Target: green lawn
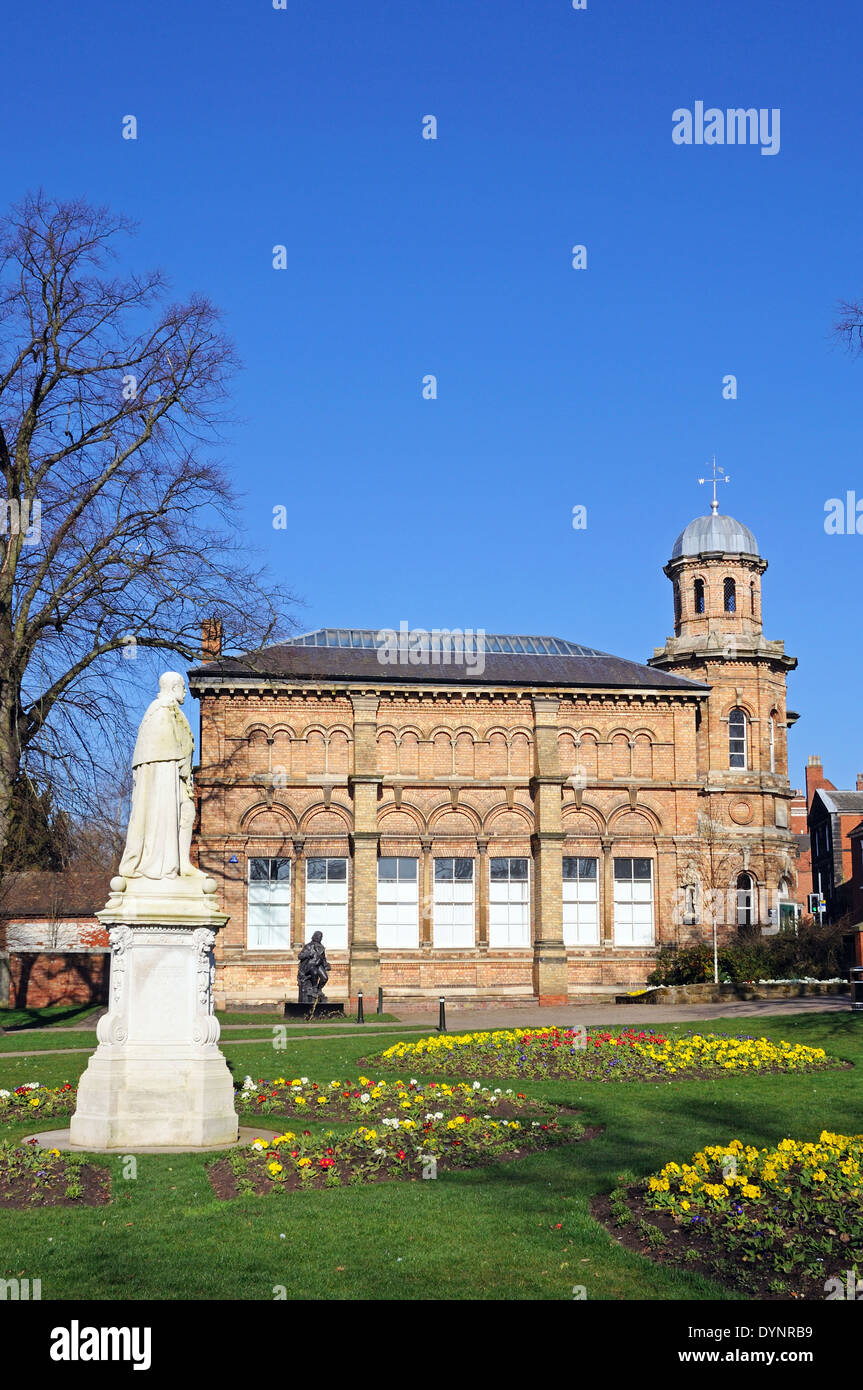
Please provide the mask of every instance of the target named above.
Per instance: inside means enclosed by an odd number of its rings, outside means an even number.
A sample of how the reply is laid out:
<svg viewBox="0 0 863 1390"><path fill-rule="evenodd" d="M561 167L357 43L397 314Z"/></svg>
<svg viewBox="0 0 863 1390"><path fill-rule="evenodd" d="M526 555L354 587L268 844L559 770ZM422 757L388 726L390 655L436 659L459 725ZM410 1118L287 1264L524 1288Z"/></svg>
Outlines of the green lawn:
<svg viewBox="0 0 863 1390"><path fill-rule="evenodd" d="M532 1083L524 1089L580 1108L587 1123L605 1126L603 1135L589 1142L473 1172L443 1174L435 1181L271 1195L219 1203L208 1186L204 1157L139 1156L136 1181L124 1180L122 1159L110 1159L114 1200L107 1209L0 1211L0 1278L23 1272L43 1279L43 1298L144 1299L272 1299L274 1287L284 1286L290 1299L571 1299L573 1286L584 1285L588 1299L692 1300L730 1296L716 1284L685 1272L674 1274L620 1248L588 1214L590 1197L613 1187L619 1174L641 1175L709 1143L736 1137L761 1146L789 1135L815 1139L823 1128L854 1133L863 1130L863 1019L848 1012L741 1020L711 1020L702 1030L754 1034L823 1046L831 1054L855 1062L858 1070L661 1084ZM291 1037L286 1052L253 1043L225 1047L235 1076L302 1075L325 1082L358 1074L360 1057L388 1045L370 1029ZM0 1057L0 1087L35 1079L50 1085L77 1079L87 1055L41 1053L35 1060ZM28 1131L22 1124L0 1126L2 1137L19 1137ZM688 1022L665 1030L684 1033L700 1026Z"/></svg>
<svg viewBox="0 0 863 1390"><path fill-rule="evenodd" d="M96 1013L100 1005L55 1006L36 1008L0 1008L0 1029L9 1029L24 1030L32 1028L67 1028L84 1020Z"/></svg>

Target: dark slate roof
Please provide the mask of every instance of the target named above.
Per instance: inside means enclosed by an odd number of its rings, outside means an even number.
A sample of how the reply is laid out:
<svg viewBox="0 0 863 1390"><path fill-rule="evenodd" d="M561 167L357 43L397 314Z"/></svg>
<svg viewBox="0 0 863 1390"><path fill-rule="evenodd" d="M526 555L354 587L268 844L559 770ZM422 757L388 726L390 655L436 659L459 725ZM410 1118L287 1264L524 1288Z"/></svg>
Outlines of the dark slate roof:
<svg viewBox="0 0 863 1390"><path fill-rule="evenodd" d="M829 791L819 787L814 795L819 796L829 811L843 815L848 814L855 814L863 816L863 791Z"/></svg>
<svg viewBox="0 0 863 1390"><path fill-rule="evenodd" d="M368 643L368 637L379 637L383 630L359 629L323 629L256 652L206 663L189 671L190 684L197 687L210 675L230 682L232 678L266 678L370 683L397 682L568 687L615 687L707 692L707 685L557 638L485 634L482 671L477 671L477 659L468 646L467 660L432 659L419 665L382 662L377 642ZM332 636L339 633L349 636L349 646Z"/></svg>
<svg viewBox="0 0 863 1390"><path fill-rule="evenodd" d="M113 870L82 870L59 872L29 870L5 874L0 882L0 918L7 919L29 917L61 919L70 917L81 918L91 917L105 906L110 894L109 885Z"/></svg>

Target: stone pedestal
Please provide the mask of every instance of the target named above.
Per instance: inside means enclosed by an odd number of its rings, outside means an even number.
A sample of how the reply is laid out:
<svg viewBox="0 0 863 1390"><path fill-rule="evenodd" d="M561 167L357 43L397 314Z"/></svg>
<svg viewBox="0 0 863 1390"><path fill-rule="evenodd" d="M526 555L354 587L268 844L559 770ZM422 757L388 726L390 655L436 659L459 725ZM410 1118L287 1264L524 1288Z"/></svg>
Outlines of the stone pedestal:
<svg viewBox="0 0 863 1390"><path fill-rule="evenodd" d="M111 880L112 898L98 917L109 930L111 948L110 1011L98 1022L98 1046L79 1084L77 1108L71 1120L70 1141L73 1148L133 1150L138 1146L181 1150L236 1142L238 1131L232 1077L218 1045L220 1027L213 1013L214 935L228 918L218 910L214 879L189 877L170 880Z"/></svg>

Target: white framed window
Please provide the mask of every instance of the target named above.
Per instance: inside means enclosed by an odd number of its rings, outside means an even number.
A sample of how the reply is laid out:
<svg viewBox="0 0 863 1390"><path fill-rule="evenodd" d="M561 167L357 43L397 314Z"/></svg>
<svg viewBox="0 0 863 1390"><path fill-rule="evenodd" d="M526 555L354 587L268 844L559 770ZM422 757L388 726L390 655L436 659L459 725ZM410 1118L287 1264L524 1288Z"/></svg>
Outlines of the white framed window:
<svg viewBox="0 0 863 1390"><path fill-rule="evenodd" d="M737 907L736 914L738 927L752 926L754 919L754 890L752 877L747 873L743 873L738 876L736 883L736 901Z"/></svg>
<svg viewBox="0 0 863 1390"><path fill-rule="evenodd" d="M493 948L517 948L530 946L530 904L529 859L523 858L490 857L489 862L489 945Z"/></svg>
<svg viewBox="0 0 863 1390"><path fill-rule="evenodd" d="M566 946L598 945L600 941L599 912L598 862L595 857L563 857L563 938Z"/></svg>
<svg viewBox="0 0 863 1390"><path fill-rule="evenodd" d="M291 860L283 858L252 857L248 861L247 943L249 949L286 950L291 949Z"/></svg>
<svg viewBox="0 0 863 1390"><path fill-rule="evenodd" d="M380 949L419 949L419 894L418 859L408 857L381 857L378 862L377 917L377 941Z"/></svg>
<svg viewBox="0 0 863 1390"><path fill-rule="evenodd" d="M653 944L653 891L652 860L648 858L614 858L614 934L615 946L645 946Z"/></svg>
<svg viewBox="0 0 863 1390"><path fill-rule="evenodd" d="M728 724L729 742L729 768L734 769L747 769L747 721L745 711L737 706L730 711Z"/></svg>
<svg viewBox="0 0 863 1390"><path fill-rule="evenodd" d="M305 935L308 942L316 929L323 933L323 944L326 949L348 950L348 860L342 857L320 858L313 857L306 861Z"/></svg>
<svg viewBox="0 0 863 1390"><path fill-rule="evenodd" d="M434 862L433 940L434 948L473 948L475 941L474 860L466 858L436 858Z"/></svg>

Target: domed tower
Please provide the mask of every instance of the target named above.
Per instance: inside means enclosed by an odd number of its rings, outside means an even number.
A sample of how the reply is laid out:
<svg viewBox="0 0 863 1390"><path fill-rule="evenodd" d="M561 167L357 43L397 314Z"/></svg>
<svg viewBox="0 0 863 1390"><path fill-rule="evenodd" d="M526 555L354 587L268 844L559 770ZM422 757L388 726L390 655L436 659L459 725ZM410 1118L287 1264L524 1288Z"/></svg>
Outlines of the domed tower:
<svg viewBox="0 0 863 1390"><path fill-rule="evenodd" d="M781 901L794 901L796 885L796 843L790 828L789 808L793 793L788 780L787 729L797 718L786 706L786 676L798 663L785 653L783 641L769 641L763 636L761 580L767 567L751 529L732 517L719 514L715 483L710 515L696 517L678 536L664 570L674 589L674 631L648 664L705 683L711 689L696 720L696 753L699 778L699 840L693 857L708 870L698 872L703 886L728 893L732 909L723 914L726 926L779 926Z"/></svg>

